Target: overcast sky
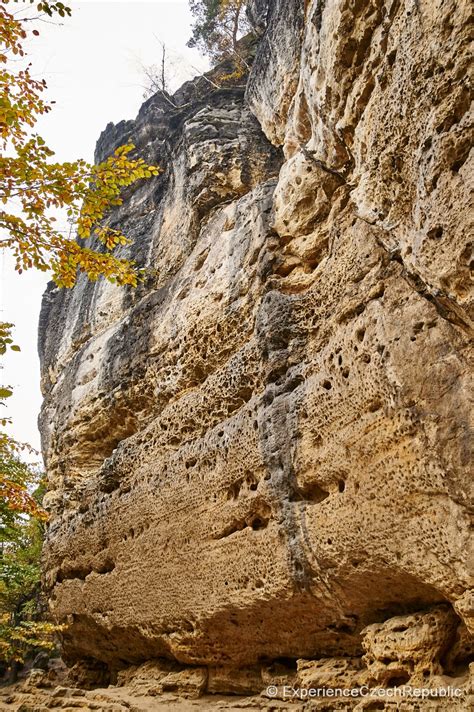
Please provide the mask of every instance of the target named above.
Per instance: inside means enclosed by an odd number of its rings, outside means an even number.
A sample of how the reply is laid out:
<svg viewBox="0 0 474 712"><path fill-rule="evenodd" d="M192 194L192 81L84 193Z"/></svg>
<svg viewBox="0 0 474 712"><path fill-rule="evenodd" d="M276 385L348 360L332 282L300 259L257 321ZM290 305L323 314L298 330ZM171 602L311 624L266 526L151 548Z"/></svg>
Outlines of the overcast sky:
<svg viewBox="0 0 474 712"><path fill-rule="evenodd" d="M109 121L117 122L135 117L143 100L143 65L157 64L160 60L160 40L165 42L174 68L176 85L207 68L207 61L185 45L190 35L191 18L187 0L111 1L82 0L68 3L73 9L72 17L62 21L62 25L42 23L38 26L41 35L28 45L35 75L48 82L48 98L56 102L53 111L38 123L38 130L59 160L72 160L81 157L92 161L96 140ZM37 326L42 294L48 277L32 270L20 276L14 272L11 260L4 250L0 250L1 270L0 295L0 320L15 323L15 341L21 346L21 353L11 354L4 362L5 367L0 377L1 384L14 386L14 396L8 400L8 415L13 418L12 435L39 449L37 418L41 403L37 349Z"/></svg>

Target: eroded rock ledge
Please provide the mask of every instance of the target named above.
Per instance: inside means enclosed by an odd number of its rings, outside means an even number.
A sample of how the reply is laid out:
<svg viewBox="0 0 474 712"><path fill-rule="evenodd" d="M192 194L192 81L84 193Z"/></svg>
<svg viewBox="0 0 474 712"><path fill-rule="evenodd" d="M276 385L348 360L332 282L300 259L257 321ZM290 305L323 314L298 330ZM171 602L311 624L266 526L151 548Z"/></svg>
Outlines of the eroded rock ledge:
<svg viewBox="0 0 474 712"><path fill-rule="evenodd" d="M136 120L109 126L98 142L98 157L129 138L147 160L162 165L166 171L131 194L113 219L134 238L132 254L149 276L135 292L81 282L70 294L51 288L45 295L40 332L44 395L41 426L50 486L47 502L52 514L45 554L46 580L53 616L69 625L63 642L67 662L94 665L114 679L124 669L156 658L202 671L202 691L215 679L263 681L262 671L282 664L307 685L367 680L376 687L452 678L464 684L469 659L473 609L469 573L469 346L472 333L472 293L470 289L469 178L468 3L464 1L398 0L252 0L249 10L260 39L248 86L193 92L191 84L178 93L176 111L154 96L142 108Z"/></svg>

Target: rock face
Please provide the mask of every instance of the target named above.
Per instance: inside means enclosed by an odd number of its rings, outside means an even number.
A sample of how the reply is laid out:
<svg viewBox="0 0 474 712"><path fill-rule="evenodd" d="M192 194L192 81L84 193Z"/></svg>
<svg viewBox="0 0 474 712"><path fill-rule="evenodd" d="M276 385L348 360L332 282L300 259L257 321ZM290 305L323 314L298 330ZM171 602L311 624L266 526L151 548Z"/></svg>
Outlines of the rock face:
<svg viewBox="0 0 474 712"><path fill-rule="evenodd" d="M158 657L206 669L217 691L244 689L256 678L268 685L280 661L304 682L386 685L465 674L474 606L469 593L469 344L472 333L472 293L469 289L469 175L468 6L467 0L253 0L248 10L261 40L247 86L208 90L194 99L191 85L180 92L176 111L155 96L143 106L136 120L108 127L98 142L98 159L129 138L147 160L163 166L165 172L130 194L113 218L134 240L130 255L148 270L146 282L134 291L81 281L71 293L51 288L45 295L40 328L44 400L41 427L50 486L47 502L52 514L45 553L46 583L54 616L69 626L64 635L65 658L114 671Z"/></svg>

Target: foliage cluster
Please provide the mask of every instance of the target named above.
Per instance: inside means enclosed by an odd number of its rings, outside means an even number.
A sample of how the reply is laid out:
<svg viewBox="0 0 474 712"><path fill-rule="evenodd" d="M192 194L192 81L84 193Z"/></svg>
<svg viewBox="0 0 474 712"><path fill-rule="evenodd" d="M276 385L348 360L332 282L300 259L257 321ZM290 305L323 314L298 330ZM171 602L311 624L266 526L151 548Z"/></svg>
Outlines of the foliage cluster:
<svg viewBox="0 0 474 712"><path fill-rule="evenodd" d="M22 457L25 450L31 455L33 450L26 445L18 443L5 432L0 430L0 668L16 671L17 667L24 662L26 655L42 650L52 650L54 646L54 634L58 631L58 627L42 619L40 591L40 560L44 526L47 516L41 505L44 485L37 469L26 463ZM12 325L0 322L0 359L10 350L18 352L19 348L13 341L11 333ZM13 393L10 387L0 385L0 407L5 407L6 401ZM4 427L8 424L9 419L1 414L0 423Z"/></svg>
<svg viewBox="0 0 474 712"><path fill-rule="evenodd" d="M5 670L9 668L14 671L24 662L26 657L41 651L52 651L56 645L55 637L61 628L43 619L43 608L40 589L40 562L44 528L44 517L26 516L16 509L12 509L8 500L1 498L0 503L0 666ZM18 456L11 452L0 454L0 467L8 469L9 476L21 490L30 489L29 500L35 503L33 509L37 512L42 512L41 499L44 492L44 484L38 471L21 461Z"/></svg>
<svg viewBox="0 0 474 712"><path fill-rule="evenodd" d="M54 154L42 137L33 131L39 117L49 112L51 107L42 96L47 84L42 80L34 79L30 64L26 64L25 40L40 33L37 29L29 29L32 16L24 17L8 11L9 0L4 0L0 6L0 145L2 152L0 159L0 246L12 250L18 272L33 267L43 271L52 270L53 278L61 288L73 286L80 271L94 281L101 275L120 284L137 285L138 274L132 262L113 255L114 247L128 243L126 236L106 223L109 208L122 204L121 190L135 182L158 174L159 168L145 164L144 159L131 157L132 145L123 146L100 165L92 165L83 160L62 163L51 160ZM63 16L71 12L63 3L43 3L36 4L36 12ZM61 230L55 212L65 210L72 229Z"/></svg>
<svg viewBox="0 0 474 712"><path fill-rule="evenodd" d="M190 0L190 9L195 19L192 36L188 43L189 47L196 47L204 53L208 55L215 64L230 57L241 61L238 45L238 39L248 32L250 28L246 16L245 10L247 4L246 0Z"/></svg>
<svg viewBox="0 0 474 712"><path fill-rule="evenodd" d="M31 452L31 448L27 444L19 443L4 431L0 429L0 512L2 519L11 511L12 521L15 521L15 513L24 513L42 520L46 518L45 512L39 507L37 499L31 496L29 492L29 468L21 462L21 455L25 450ZM8 323L0 322L0 358L4 356L8 350L19 351L19 347L13 343L11 332L13 325ZM12 388L0 383L0 408L5 408L7 399L13 394ZM10 423L10 419L0 412L0 426L4 428Z"/></svg>

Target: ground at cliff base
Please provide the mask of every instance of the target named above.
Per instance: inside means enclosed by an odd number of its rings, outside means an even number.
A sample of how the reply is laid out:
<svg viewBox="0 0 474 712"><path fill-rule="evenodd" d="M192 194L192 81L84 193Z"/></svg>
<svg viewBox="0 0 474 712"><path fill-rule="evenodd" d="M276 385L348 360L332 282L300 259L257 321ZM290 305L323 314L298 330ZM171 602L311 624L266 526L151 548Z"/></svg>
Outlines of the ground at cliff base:
<svg viewBox="0 0 474 712"><path fill-rule="evenodd" d="M454 686L462 688L460 697L420 699L411 699L400 692L398 699L388 694L379 697L361 694L354 698L347 698L325 696L317 699L301 699L283 692L292 686L271 686L262 690L261 694L244 695L228 694L204 694L194 687L196 669L188 669L186 674L180 673L180 683L174 691L153 687L153 678L147 681L151 684L146 685L143 676L138 685L136 676L128 685L114 685L88 690L71 685L67 670L62 666L61 670L31 670L27 676L16 684L0 688L0 712L47 712L55 709L72 712L78 710L108 712L152 712L156 710L176 712L193 712L197 710L252 710L266 712L288 709L303 712L314 710L321 712L364 712L368 710L386 710L390 712L443 712L447 711L468 712L474 708L469 685L465 679L450 679ZM396 691L386 689L384 693Z"/></svg>
<svg viewBox="0 0 474 712"><path fill-rule="evenodd" d="M449 710L464 712L472 710L472 702L465 700L440 702L435 700L429 700L413 702L380 701L372 699L362 700L327 700L293 701L271 700L261 696L240 697L236 696L206 695L198 699L187 699L167 692L158 698L150 695L137 695L134 691L123 688L111 687L89 691L79 689L60 687L50 690L36 688L22 689L16 686L11 688L4 688L0 695L0 712L47 712L58 708L63 712L91 711L110 712L167 712L193 712L201 710L243 710L273 712L287 709L308 712L313 709L322 712L363 712L370 710L386 710L390 712L442 712Z"/></svg>
<svg viewBox="0 0 474 712"><path fill-rule="evenodd" d="M29 691L14 689L2 693L0 704L0 712L12 711L19 712L45 712L50 709L95 711L106 712L154 712L154 710L178 712L193 712L197 710L278 710L287 708L287 703L280 701L272 701L257 697L207 696L197 699L187 699L170 693L157 697L149 695L142 696L134 694L133 691L122 688L104 688L91 691L69 688L58 687L53 690L32 689Z"/></svg>

